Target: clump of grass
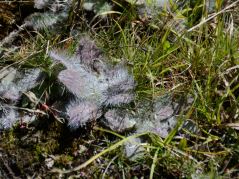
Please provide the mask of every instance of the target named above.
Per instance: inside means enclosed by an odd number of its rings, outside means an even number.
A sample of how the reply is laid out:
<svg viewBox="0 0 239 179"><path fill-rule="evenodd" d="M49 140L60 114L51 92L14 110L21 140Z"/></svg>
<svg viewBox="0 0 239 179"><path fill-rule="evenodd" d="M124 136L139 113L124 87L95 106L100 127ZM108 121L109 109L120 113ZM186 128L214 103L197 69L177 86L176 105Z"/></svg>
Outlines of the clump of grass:
<svg viewBox="0 0 239 179"><path fill-rule="evenodd" d="M158 147L153 142L148 154L152 157L153 166L150 168L157 172L155 165L160 166L171 174L178 167L175 177L191 176L192 173L203 173L208 176L228 175L232 176L237 175L235 171L229 169L236 167L232 158L226 166L222 163L227 158L238 155L234 148L228 147L227 137L234 138L233 146L238 146L237 138L231 137L231 130L237 133L234 129L230 129L227 127L229 123L236 123L238 116L238 84L238 75L237 58L238 40L237 36L238 32L236 28L238 22L233 22L233 13L229 14L221 9L218 4L217 10L221 12L211 20L203 21L211 16L202 10L200 16L202 20L200 18L191 16L189 25L193 26L196 23L204 22L199 26L184 32L182 36L178 36L174 42L170 41L171 30L163 28L160 23L154 25L159 27L160 30L153 30L149 27L143 27L144 23L140 22L136 25L131 21L121 24L120 20L115 22L110 29L100 31L100 38L105 44L106 50L112 57L115 61L115 57L127 59L132 66L135 78L138 83L137 88L138 98L144 98L145 97L150 98L160 95L168 91L172 92L176 97L189 94L193 96L194 102L187 112L181 116L183 120L188 119L192 119L198 126L201 132L196 135L190 134L190 138L182 138L178 141L178 134L174 133L170 141ZM158 164L160 155L165 155L169 153L170 157L166 159L165 163ZM180 168L182 163L179 162L184 160L185 169ZM178 155L174 156L175 152L170 148L175 147ZM225 173L227 166L231 174ZM200 3L195 8L205 5ZM200 171L195 169L200 165ZM188 173L186 168L191 169ZM180 148L184 142L184 147ZM199 13L193 11L190 13Z"/></svg>

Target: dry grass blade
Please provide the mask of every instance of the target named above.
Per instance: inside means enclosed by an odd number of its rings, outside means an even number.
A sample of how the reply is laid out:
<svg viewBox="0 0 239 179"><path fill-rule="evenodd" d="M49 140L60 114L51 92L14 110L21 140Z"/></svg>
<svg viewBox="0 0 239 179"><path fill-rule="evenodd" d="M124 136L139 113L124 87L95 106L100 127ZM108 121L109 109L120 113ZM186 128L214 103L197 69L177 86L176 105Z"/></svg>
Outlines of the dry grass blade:
<svg viewBox="0 0 239 179"><path fill-rule="evenodd" d="M117 148L122 145L126 142L133 138L137 138L141 136L147 135L149 133L141 133L143 134L138 134L130 136L121 140L108 148L104 150L96 155L92 157L88 160L82 164L78 166L77 166L74 168L69 170L65 170L57 169L58 168L52 169L51 173L52 172L54 173L65 174L70 173L72 172L81 170L81 169L86 167L100 157L109 152L116 149Z"/></svg>
<svg viewBox="0 0 239 179"><path fill-rule="evenodd" d="M222 10L212 15L208 18L202 21L198 24L187 30L187 32L190 32L201 26L214 18L219 15L223 13L231 8L232 8L237 5L237 4L239 1L239 0L238 0L234 2L233 3L226 7Z"/></svg>
<svg viewBox="0 0 239 179"><path fill-rule="evenodd" d="M239 130L239 123L230 123L225 125L227 126L234 129Z"/></svg>

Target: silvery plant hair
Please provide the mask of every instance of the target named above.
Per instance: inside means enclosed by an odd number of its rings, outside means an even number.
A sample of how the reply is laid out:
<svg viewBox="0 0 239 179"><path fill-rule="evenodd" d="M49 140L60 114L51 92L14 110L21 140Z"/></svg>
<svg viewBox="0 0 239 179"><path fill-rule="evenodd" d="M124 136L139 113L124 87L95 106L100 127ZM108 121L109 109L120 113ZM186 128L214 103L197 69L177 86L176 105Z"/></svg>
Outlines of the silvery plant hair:
<svg viewBox="0 0 239 179"><path fill-rule="evenodd" d="M134 99L134 91L135 84L133 76L129 72L125 64L122 63L114 66L109 63L95 44L96 43L87 36L83 36L79 43L79 47L74 55L69 56L65 50L52 50L49 54L53 61L63 64L67 68L58 74L58 79L68 90L71 93L75 96L75 101L71 102L67 108L67 112L69 117L69 126L72 128L77 128L93 118L97 118L101 116L99 111L104 108L118 106L132 102ZM102 65L94 66L96 64L100 64Z"/></svg>

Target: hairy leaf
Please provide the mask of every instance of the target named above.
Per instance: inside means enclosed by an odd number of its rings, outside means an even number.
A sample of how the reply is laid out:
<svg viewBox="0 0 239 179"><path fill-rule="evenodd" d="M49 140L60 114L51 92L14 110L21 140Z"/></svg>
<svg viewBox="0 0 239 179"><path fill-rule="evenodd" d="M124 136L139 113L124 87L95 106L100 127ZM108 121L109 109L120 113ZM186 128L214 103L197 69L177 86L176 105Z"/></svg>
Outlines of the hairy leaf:
<svg viewBox="0 0 239 179"><path fill-rule="evenodd" d="M102 113L99 107L95 104L91 102L85 101L74 101L70 103L67 108L67 113L69 117L69 122L68 124L71 129L76 129L86 124L86 123L98 118L102 115Z"/></svg>
<svg viewBox="0 0 239 179"><path fill-rule="evenodd" d="M86 36L81 38L79 47L75 55L70 56L63 50L54 50L49 53L49 55L54 61L59 62L64 65L66 69L60 72L58 76L58 80L76 97L76 101L68 107L69 125L78 127L90 120L92 117L91 115L96 113L96 109L100 109L104 107L113 106L119 106L123 104L128 104L134 99L134 95L133 91L135 84L133 77L129 72L127 68L123 63L115 66L109 64L95 44L95 42L88 37ZM80 103L77 105L74 103ZM86 111L82 111L83 108ZM90 109L85 109L87 107Z"/></svg>

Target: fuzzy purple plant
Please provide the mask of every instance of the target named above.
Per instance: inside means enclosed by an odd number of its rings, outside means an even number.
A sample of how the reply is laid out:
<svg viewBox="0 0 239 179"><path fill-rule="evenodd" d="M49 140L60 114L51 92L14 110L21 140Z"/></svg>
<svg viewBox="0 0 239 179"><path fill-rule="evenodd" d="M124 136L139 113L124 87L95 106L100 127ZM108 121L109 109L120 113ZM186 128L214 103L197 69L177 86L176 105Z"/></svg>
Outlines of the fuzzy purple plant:
<svg viewBox="0 0 239 179"><path fill-rule="evenodd" d="M108 87L106 91L104 91L104 95L107 96L107 100L105 101L105 105L108 106L117 106L123 104L127 104L134 100L134 92L135 82L132 75L129 75L129 73L126 67L122 64L118 64L110 69L105 73L108 78Z"/></svg>
<svg viewBox="0 0 239 179"><path fill-rule="evenodd" d="M67 109L67 113L69 117L69 126L72 128L77 128L83 125L88 121L90 121L94 118L101 116L99 115L91 115L91 112L100 111L100 109L110 106L119 106L123 104L127 104L133 101L134 97L134 93L133 91L135 84L133 77L129 72L126 66L122 63L115 66L108 63L106 58L103 55L100 50L95 44L95 42L88 37L84 35L80 41L79 47L75 55L70 56L65 52L60 52L56 50L50 52L49 55L54 61L59 62L64 65L66 69L60 72L58 76L58 80L75 96L78 101L71 104ZM86 109L87 106L90 109Z"/></svg>
<svg viewBox="0 0 239 179"><path fill-rule="evenodd" d="M10 128L18 121L19 117L19 112L17 110L13 109L10 108L5 106L6 105L0 102L0 131L3 130L9 129Z"/></svg>
<svg viewBox="0 0 239 179"><path fill-rule="evenodd" d="M85 125L88 122L98 118L101 117L102 113L101 109L95 104L91 102L87 101L72 101L67 107L67 113L70 119L68 124L71 129L76 129L80 127Z"/></svg>
<svg viewBox="0 0 239 179"><path fill-rule="evenodd" d="M0 85L0 130L5 130L10 128L21 119L23 121L29 122L31 120L29 116L28 115L24 115L23 116L22 111L17 110L17 105L23 94L24 93L39 85L41 77L42 77L41 70L39 69L22 69L18 70L14 68L10 68L5 70L1 73L4 74L1 78Z"/></svg>
<svg viewBox="0 0 239 179"><path fill-rule="evenodd" d="M6 74L7 73L5 77L1 79L0 84L0 96L4 99L13 103L17 102L21 97L23 93L35 87L39 84L41 76L41 70L39 69L25 69L17 70L13 68L8 69L10 70L6 70Z"/></svg>
<svg viewBox="0 0 239 179"><path fill-rule="evenodd" d="M135 126L136 122L132 114L130 114L127 110L123 110L123 109L118 108L116 109L111 109L106 112L104 116L103 124L112 130L121 133L131 129Z"/></svg>
<svg viewBox="0 0 239 179"><path fill-rule="evenodd" d="M103 58L102 52L96 45L94 41L87 36L82 36L79 43L79 46L76 52L76 55L80 57L82 64L84 64L88 66L92 66L96 60L97 61L99 58Z"/></svg>

